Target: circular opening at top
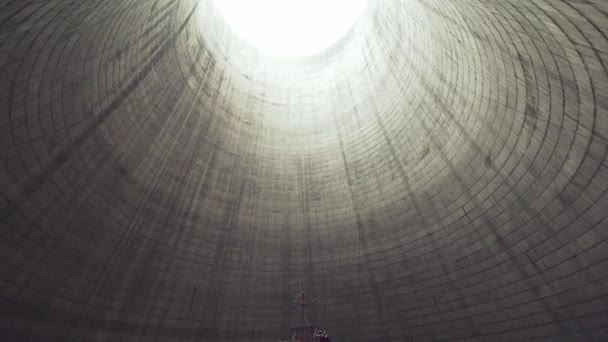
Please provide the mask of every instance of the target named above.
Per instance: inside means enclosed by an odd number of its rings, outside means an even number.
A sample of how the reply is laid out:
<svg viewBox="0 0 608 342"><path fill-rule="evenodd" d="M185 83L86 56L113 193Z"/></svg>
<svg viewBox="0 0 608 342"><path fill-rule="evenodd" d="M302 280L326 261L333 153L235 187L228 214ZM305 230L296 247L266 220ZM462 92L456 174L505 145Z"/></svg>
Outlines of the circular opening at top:
<svg viewBox="0 0 608 342"><path fill-rule="evenodd" d="M364 9L366 0L218 0L214 0L215 6L231 28L240 38L269 55L287 57L299 57L312 55L327 49L345 35L352 27Z"/></svg>

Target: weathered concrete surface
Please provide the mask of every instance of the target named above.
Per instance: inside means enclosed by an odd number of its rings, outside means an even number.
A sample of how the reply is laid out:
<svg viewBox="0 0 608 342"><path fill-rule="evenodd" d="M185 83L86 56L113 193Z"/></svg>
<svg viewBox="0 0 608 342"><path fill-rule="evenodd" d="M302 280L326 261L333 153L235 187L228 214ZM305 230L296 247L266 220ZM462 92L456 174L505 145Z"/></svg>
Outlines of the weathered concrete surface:
<svg viewBox="0 0 608 342"><path fill-rule="evenodd" d="M179 0L4 0L0 2L0 261L0 327L3 341L265 341L288 337L293 314L287 302L299 292L301 280L318 302L312 319L327 328L337 341L540 340L560 341L608 340L608 194L608 6L606 1L514 0L375 0L349 36L323 55L298 61L271 60L240 43L214 14L209 1Z"/></svg>

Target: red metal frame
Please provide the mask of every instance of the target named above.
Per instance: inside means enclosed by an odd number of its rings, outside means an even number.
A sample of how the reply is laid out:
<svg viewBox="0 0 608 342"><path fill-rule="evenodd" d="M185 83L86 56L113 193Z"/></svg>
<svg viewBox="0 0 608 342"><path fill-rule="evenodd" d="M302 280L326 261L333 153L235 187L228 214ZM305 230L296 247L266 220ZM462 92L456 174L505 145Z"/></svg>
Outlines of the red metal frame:
<svg viewBox="0 0 608 342"><path fill-rule="evenodd" d="M306 342L313 342L317 331L313 325L311 324L306 316L306 308L310 306L314 305L315 301L306 292L302 290L295 298L292 305L301 307L302 317L302 324L298 326L292 327L293 333L291 341Z"/></svg>

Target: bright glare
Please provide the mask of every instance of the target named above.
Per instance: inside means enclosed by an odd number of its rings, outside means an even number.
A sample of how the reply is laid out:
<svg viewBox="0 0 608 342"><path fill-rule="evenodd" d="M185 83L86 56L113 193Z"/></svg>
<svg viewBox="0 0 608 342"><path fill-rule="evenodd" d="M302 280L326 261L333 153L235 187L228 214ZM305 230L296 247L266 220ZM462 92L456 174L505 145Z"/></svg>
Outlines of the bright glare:
<svg viewBox="0 0 608 342"><path fill-rule="evenodd" d="M277 56L305 56L319 52L329 47L346 34L353 25L365 7L365 0L214 0L216 7L236 34L246 41L269 54Z"/></svg>

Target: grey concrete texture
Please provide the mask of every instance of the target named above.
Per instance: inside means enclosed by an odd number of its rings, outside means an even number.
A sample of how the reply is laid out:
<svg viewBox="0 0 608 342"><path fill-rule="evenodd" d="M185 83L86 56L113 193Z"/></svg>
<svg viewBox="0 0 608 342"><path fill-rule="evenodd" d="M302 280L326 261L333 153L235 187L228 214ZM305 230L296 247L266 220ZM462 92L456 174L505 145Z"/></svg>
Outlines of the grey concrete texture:
<svg viewBox="0 0 608 342"><path fill-rule="evenodd" d="M268 57L239 40L215 13L210 0L0 0L0 341L270 341L288 338L297 313L289 304L302 285L318 301L309 317L339 341L608 341L608 2L601 0L374 0L349 34L330 49L314 57L289 60Z"/></svg>

